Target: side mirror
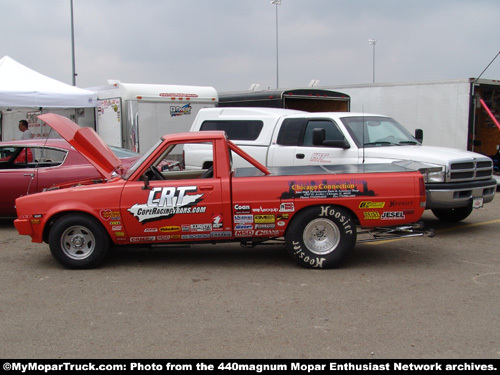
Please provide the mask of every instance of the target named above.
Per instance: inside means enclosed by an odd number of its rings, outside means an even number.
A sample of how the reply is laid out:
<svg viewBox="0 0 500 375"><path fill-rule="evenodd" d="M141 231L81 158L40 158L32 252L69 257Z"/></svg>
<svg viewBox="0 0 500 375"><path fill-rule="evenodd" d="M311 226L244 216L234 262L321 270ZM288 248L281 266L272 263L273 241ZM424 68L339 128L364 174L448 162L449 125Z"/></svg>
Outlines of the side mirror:
<svg viewBox="0 0 500 375"><path fill-rule="evenodd" d="M323 142L323 145L335 148L349 149L350 147L349 143L344 139L345 140L327 140Z"/></svg>
<svg viewBox="0 0 500 375"><path fill-rule="evenodd" d="M326 138L326 130L323 128L314 128L313 130L312 137L312 141L313 145L318 146L322 146Z"/></svg>
<svg viewBox="0 0 500 375"><path fill-rule="evenodd" d="M350 147L349 143L344 139L345 140L326 140L326 130L323 128L316 128L314 129L313 130L312 137L312 141L314 146L324 146L336 148L349 149Z"/></svg>
<svg viewBox="0 0 500 375"><path fill-rule="evenodd" d="M415 132L415 138L418 142L423 143L423 130L421 129L416 129Z"/></svg>

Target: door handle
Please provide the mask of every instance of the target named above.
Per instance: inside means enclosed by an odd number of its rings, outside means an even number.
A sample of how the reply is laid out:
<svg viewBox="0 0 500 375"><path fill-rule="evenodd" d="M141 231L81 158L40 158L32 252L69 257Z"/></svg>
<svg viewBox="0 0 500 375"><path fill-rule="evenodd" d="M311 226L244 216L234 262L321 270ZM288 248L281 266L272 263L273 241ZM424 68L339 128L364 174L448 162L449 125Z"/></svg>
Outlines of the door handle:
<svg viewBox="0 0 500 375"><path fill-rule="evenodd" d="M296 158L299 159L304 159L305 157L305 155L301 153L297 154L296 153Z"/></svg>
<svg viewBox="0 0 500 375"><path fill-rule="evenodd" d="M32 178L34 178L35 175L33 174L24 174L24 176L28 176Z"/></svg>
<svg viewBox="0 0 500 375"><path fill-rule="evenodd" d="M214 186L212 185L200 185L199 188L201 190L213 190Z"/></svg>

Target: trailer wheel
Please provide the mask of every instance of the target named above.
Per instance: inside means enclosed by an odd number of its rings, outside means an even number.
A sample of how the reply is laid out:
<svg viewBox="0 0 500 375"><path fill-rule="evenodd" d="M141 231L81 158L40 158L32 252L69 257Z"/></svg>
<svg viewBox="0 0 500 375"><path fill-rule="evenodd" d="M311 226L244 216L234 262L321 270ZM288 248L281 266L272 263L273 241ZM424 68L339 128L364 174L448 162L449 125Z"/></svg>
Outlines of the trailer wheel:
<svg viewBox="0 0 500 375"><path fill-rule="evenodd" d="M108 234L98 221L91 217L81 214L69 214L58 219L52 226L49 236L49 246L52 254L55 259L66 268L77 269L89 269L98 266L104 259L109 251L110 240Z"/></svg>
<svg viewBox="0 0 500 375"><path fill-rule="evenodd" d="M294 217L287 230L285 238L288 253L298 264L307 268L336 268L343 262L355 246L356 240L356 228L351 214L344 209L336 206L315 206L306 209L300 212Z"/></svg>
<svg viewBox="0 0 500 375"><path fill-rule="evenodd" d="M462 221L470 215L473 209L471 205L467 205L469 206L456 208L446 209L432 209L433 214L442 221L447 222L453 223Z"/></svg>

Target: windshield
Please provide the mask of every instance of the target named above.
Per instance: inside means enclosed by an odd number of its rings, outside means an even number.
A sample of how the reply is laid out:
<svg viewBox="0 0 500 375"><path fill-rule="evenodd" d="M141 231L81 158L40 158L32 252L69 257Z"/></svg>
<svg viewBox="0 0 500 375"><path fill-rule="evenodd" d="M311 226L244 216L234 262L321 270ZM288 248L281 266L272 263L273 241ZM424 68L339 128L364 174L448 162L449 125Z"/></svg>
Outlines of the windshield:
<svg viewBox="0 0 500 375"><path fill-rule="evenodd" d="M154 152L161 143L164 140L159 140L156 144L151 147L149 151L145 153L142 157L137 160L132 167L128 169L126 173L121 177L126 180L135 172L135 171L147 158L150 154Z"/></svg>
<svg viewBox="0 0 500 375"><path fill-rule="evenodd" d="M140 154L130 150L114 146L109 146L108 144L109 147L118 158L127 158L136 157L140 155Z"/></svg>
<svg viewBox="0 0 500 375"><path fill-rule="evenodd" d="M420 143L401 125L393 119L388 117L372 116L358 116L356 117L345 117L341 119L358 147L373 147L388 146L411 145L416 145Z"/></svg>

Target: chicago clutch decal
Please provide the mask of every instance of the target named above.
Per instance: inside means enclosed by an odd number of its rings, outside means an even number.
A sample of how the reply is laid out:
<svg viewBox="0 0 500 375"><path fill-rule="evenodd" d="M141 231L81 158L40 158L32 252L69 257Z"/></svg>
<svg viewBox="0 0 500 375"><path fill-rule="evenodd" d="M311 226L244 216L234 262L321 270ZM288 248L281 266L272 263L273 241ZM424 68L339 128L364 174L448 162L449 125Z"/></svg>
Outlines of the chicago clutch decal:
<svg viewBox="0 0 500 375"><path fill-rule="evenodd" d="M156 187L151 190L148 197L147 203L143 204L135 204L127 210L136 217L140 223L144 223L156 220L167 219L172 217L176 214L205 213L206 207L196 205L201 202L204 194L192 194L197 191L197 186L183 186L181 187Z"/></svg>

